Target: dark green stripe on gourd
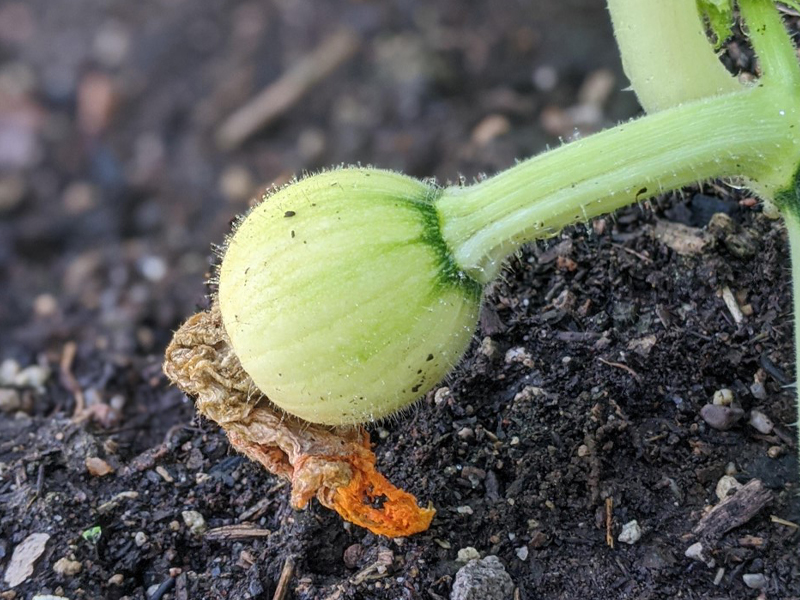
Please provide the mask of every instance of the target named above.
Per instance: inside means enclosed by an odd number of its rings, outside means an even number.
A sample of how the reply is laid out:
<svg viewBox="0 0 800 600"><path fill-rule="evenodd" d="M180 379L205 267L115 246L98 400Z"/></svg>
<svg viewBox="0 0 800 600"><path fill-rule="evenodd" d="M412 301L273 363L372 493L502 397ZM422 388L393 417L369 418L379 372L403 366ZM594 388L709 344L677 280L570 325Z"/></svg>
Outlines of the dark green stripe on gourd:
<svg viewBox="0 0 800 600"><path fill-rule="evenodd" d="M800 166L799 164L788 185L780 189L775 193L774 202L782 213L792 215L796 218L800 218Z"/></svg>

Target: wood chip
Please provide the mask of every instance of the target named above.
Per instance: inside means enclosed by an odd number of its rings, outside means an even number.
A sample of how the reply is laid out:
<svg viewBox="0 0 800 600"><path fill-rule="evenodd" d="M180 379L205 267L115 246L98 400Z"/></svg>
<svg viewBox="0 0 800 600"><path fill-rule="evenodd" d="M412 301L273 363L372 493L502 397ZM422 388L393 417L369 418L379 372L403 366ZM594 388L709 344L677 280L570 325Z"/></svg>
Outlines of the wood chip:
<svg viewBox="0 0 800 600"><path fill-rule="evenodd" d="M699 537L713 542L719 539L727 532L747 522L751 519L773 499L773 495L769 490L765 489L763 483L757 479L753 479L733 494L718 504L697 523L692 532Z"/></svg>
<svg viewBox="0 0 800 600"><path fill-rule="evenodd" d="M231 115L221 124L216 133L216 141L220 148L230 150L235 148L283 114L293 106L317 84L335 71L340 65L353 56L360 46L360 40L357 35L348 30L341 30L330 35L313 51L298 61L276 81L267 87L251 100Z"/></svg>
<svg viewBox="0 0 800 600"><path fill-rule="evenodd" d="M284 563L280 577L275 592L273 596L273 600L284 600L288 590L289 585L294 573L295 561L293 557L288 557Z"/></svg>
<svg viewBox="0 0 800 600"><path fill-rule="evenodd" d="M389 569L392 565L394 560L393 552L388 548L379 546L376 561L355 574L349 581L354 585L358 585L366 581L374 580L382 578L389 574Z"/></svg>
<svg viewBox="0 0 800 600"><path fill-rule="evenodd" d="M271 530L266 529L247 524L237 524L235 525L223 526L208 530L204 537L211 540L237 540L261 537L267 537L272 534Z"/></svg>
<svg viewBox="0 0 800 600"><path fill-rule="evenodd" d="M72 367L77 351L77 345L71 341L66 343L63 349L60 364L60 376L62 385L73 394L75 401L75 406L73 414L73 419L79 419L83 414L85 410L85 399L81 387L72 372Z"/></svg>
<svg viewBox="0 0 800 600"><path fill-rule="evenodd" d="M34 533L25 538L20 544L16 546L13 553L4 577L5 582L12 588L24 582L33 574L34 568L36 562L44 552L47 541L50 539L50 535L43 533Z"/></svg>
<svg viewBox="0 0 800 600"><path fill-rule="evenodd" d="M657 239L680 255L685 256L695 255L701 253L710 240L710 236L700 229L691 227L678 223L669 221L659 220L656 224L654 235Z"/></svg>
<svg viewBox="0 0 800 600"><path fill-rule="evenodd" d="M729 287L726 286L722 288L721 294L725 304L737 325L741 323L744 319L744 315L733 293Z"/></svg>

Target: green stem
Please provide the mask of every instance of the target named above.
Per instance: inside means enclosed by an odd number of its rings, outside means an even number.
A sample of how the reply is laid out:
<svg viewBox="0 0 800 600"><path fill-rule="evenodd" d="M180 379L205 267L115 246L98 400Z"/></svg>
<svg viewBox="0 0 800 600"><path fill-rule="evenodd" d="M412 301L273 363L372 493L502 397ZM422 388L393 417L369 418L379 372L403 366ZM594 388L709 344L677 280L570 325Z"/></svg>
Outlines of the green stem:
<svg viewBox="0 0 800 600"><path fill-rule="evenodd" d="M800 340L800 217L795 210L791 210L784 213L790 248L793 294L794 322L795 358L795 374L796 381L800 370L800 348L798 348L798 340ZM798 414L798 435L800 440L800 400L797 404ZM800 395L800 389L797 389L795 393Z"/></svg>
<svg viewBox="0 0 800 600"><path fill-rule="evenodd" d="M762 73L760 81L765 84L771 84L774 80L777 84L787 87L800 88L800 70L798 66L796 50L786 30L780 15L774 6L773 0L739 0L739 6L742 18L747 27L751 43L760 63Z"/></svg>
<svg viewBox="0 0 800 600"><path fill-rule="evenodd" d="M725 70L707 38L704 25L699 15L695 0L607 0L625 72L643 108L649 113L656 112L692 100L729 93L741 89L741 84Z"/></svg>
<svg viewBox="0 0 800 600"><path fill-rule="evenodd" d="M525 243L554 234L569 224L581 222L659 193L713 177L745 176L756 180L767 179L774 170L798 163L793 125L800 122L800 103L780 87L764 86L692 102L648 116L569 144L527 160L487 180L472 186L446 188L437 201L443 235L458 265L473 278L485 284L498 274L505 258Z"/></svg>

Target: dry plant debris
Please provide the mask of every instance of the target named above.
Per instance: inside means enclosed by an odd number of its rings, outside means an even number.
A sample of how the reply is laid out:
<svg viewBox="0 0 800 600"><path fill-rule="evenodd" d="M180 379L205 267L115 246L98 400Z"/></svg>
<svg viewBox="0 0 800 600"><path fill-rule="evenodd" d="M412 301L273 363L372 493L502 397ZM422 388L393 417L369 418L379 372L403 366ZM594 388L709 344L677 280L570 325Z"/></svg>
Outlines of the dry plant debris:
<svg viewBox="0 0 800 600"><path fill-rule="evenodd" d="M168 377L186 393L196 398L196 407L199 412L224 428L233 447L272 472L290 481L292 486L291 501L294 508L302 508L315 496L323 505L336 511L344 518L377 534L393 537L405 536L428 529L435 512L433 508L419 508L414 496L394 486L375 469L376 458L370 447L369 434L361 427L327 427L308 423L281 412L260 393L243 369L227 341L218 307L215 302L210 310L194 315L177 331L166 353L164 370Z"/></svg>

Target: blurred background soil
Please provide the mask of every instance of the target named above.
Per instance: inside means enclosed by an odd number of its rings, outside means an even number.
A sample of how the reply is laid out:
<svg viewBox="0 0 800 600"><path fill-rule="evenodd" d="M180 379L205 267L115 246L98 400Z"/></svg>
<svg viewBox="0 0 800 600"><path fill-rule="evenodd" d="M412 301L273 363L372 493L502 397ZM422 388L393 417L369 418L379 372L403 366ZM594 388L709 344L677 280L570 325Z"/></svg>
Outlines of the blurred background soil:
<svg viewBox="0 0 800 600"><path fill-rule="evenodd" d="M479 333L464 365L406 415L370 429L384 474L439 510L431 531L408 539L384 540L345 523L317 504L295 513L282 482L232 452L215 424L195 418L191 401L167 385L160 366L164 347L181 321L208 303L211 244L222 242L232 219L268 186L332 165L362 163L446 181L481 178L546 148L636 115L640 110L621 73L604 3L594 0L468 2L452 0L227 0L5 0L0 3L0 570L0 598L217 598L449 598L456 573L468 555L497 555L514 584L512 598L800 598L797 475L788 259L784 233L743 191L713 183L630 209L527 250L513 260L504 279L490 287ZM714 490L724 474L765 487L763 502L731 531L705 537L702 561L683 556L705 511L719 502ZM726 431L701 411L721 389L729 389L739 416ZM735 71L753 71L747 48L733 40L723 60ZM15 548L39 540L26 569L10 564ZM631 545L616 541L624 526L636 519L642 534Z"/></svg>

